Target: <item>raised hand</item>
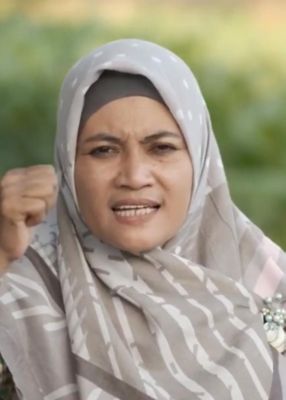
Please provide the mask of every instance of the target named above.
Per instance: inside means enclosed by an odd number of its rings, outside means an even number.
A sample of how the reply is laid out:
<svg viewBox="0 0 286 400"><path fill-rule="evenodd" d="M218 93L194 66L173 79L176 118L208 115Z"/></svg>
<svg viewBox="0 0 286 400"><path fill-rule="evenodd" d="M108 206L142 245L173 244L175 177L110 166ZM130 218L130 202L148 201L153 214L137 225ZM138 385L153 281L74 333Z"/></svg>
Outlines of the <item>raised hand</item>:
<svg viewBox="0 0 286 400"><path fill-rule="evenodd" d="M33 167L9 170L3 177L0 182L0 271L2 271L13 261L21 257L25 252L30 243L33 226L34 227L42 222L50 208L53 206L56 200L58 187L57 178L53 165L38 165Z"/></svg>

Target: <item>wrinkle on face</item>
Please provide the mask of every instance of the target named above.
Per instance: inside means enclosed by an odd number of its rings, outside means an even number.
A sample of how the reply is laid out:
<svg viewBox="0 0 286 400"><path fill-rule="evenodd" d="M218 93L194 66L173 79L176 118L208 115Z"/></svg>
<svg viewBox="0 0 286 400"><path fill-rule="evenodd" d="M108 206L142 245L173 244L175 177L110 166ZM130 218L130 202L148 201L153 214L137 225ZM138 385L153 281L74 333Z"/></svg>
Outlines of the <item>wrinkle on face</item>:
<svg viewBox="0 0 286 400"><path fill-rule="evenodd" d="M164 105L150 98L137 96L118 99L105 105L97 111L88 119L79 135L77 149L75 172L76 189L80 210L87 225L93 234L102 240L120 249L132 252L139 252L163 245L174 236L184 221L190 201L192 188L192 163L182 134L173 116ZM161 206L149 217L139 219L133 223L124 218L119 218L111 207L117 200L152 200L158 202Z"/></svg>

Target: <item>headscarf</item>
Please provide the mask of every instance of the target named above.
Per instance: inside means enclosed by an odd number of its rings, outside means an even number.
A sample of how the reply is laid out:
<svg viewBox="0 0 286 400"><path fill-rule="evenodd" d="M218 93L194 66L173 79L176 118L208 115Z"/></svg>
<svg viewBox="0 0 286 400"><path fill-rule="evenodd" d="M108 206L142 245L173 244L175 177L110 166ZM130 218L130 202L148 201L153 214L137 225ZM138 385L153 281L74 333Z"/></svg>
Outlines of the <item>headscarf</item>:
<svg viewBox="0 0 286 400"><path fill-rule="evenodd" d="M80 133L85 124L90 117L103 106L115 100L128 97L137 96L146 97L155 100L164 105L165 104L162 98L151 82L145 77L141 75L125 73L111 70L106 70L100 75L99 79L92 84L85 95L84 103L81 116L78 133Z"/></svg>
<svg viewBox="0 0 286 400"><path fill-rule="evenodd" d="M38 229L24 259L14 264L3 280L0 293L1 315L0 351L13 374L16 384L26 399L101 399L149 399L260 400L285 398L278 371L286 371L283 357L271 351L267 342L260 313L264 298L279 291L286 296L285 275L286 255L240 212L231 200L221 158L212 129L208 111L195 78L187 65L169 50L142 40L126 39L109 43L97 49L79 61L68 73L61 88L56 143L56 165L61 181L57 215L51 215ZM92 235L82 220L78 209L74 180L74 171L77 137L85 96L89 88L106 69L145 76L155 87L179 125L191 156L194 171L192 200L184 223L175 236L164 245L138 255L120 251Z"/></svg>

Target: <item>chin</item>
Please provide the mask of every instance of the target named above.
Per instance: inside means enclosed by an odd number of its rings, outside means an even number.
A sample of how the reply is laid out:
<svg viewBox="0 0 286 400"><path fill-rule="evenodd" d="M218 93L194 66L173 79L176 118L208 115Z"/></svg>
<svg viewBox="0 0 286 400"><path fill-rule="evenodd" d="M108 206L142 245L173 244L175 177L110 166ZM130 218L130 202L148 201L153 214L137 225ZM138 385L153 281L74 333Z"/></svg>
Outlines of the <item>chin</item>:
<svg viewBox="0 0 286 400"><path fill-rule="evenodd" d="M137 255L150 251L155 248L161 245L158 241L150 241L150 239L148 240L139 240L141 241L136 240L133 244L132 241L128 240L123 244L124 243L119 243L113 244L121 250L124 251L128 252L132 254Z"/></svg>

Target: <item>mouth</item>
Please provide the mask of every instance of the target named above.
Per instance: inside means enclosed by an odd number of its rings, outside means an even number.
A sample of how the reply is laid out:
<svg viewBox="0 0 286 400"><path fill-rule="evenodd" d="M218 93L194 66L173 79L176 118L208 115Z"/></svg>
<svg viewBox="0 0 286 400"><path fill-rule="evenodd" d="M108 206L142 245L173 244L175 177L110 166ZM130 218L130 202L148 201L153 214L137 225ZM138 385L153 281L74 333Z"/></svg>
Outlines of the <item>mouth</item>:
<svg viewBox="0 0 286 400"><path fill-rule="evenodd" d="M158 212L158 211L161 206L159 203L152 201L148 200L136 201L133 200L133 204L129 199L125 201L121 201L116 203L112 208L113 213L119 222L126 223L137 223L144 222L150 219L154 214Z"/></svg>

